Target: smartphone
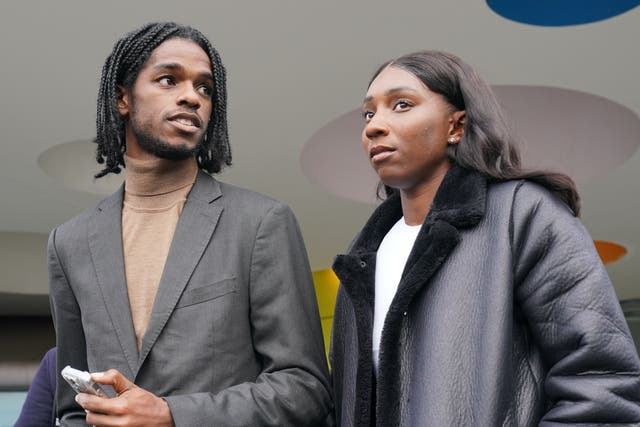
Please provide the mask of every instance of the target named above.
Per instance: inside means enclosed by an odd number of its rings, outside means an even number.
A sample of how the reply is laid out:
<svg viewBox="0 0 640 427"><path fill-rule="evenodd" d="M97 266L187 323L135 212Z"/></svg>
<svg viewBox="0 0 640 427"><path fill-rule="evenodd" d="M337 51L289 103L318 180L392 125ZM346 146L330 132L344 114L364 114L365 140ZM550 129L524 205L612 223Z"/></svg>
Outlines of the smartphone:
<svg viewBox="0 0 640 427"><path fill-rule="evenodd" d="M75 369L67 365L61 372L62 376L77 393L87 393L103 397L107 397L107 396L103 389L95 382L91 379L91 375L88 372Z"/></svg>

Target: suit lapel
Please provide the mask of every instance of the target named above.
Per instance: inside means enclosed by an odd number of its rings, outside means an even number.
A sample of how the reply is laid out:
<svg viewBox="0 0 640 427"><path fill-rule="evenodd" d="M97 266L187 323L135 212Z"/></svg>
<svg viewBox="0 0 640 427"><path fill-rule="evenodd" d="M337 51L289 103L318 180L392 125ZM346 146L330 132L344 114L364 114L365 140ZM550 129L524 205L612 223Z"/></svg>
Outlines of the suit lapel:
<svg viewBox="0 0 640 427"><path fill-rule="evenodd" d="M118 191L98 205L97 209L91 218L88 236L89 247L96 273L100 290L117 337L127 362L131 374L126 376L132 378L132 374L137 370L138 360L138 354L129 301L124 269L122 238L121 217L123 194L123 187Z"/></svg>
<svg viewBox="0 0 640 427"><path fill-rule="evenodd" d="M163 272L147 329L143 339L139 358L138 368L142 365L172 313L175 306L209 243L222 211L222 207L213 203L221 194L220 186L216 181L200 170L195 184L188 197L177 225Z"/></svg>

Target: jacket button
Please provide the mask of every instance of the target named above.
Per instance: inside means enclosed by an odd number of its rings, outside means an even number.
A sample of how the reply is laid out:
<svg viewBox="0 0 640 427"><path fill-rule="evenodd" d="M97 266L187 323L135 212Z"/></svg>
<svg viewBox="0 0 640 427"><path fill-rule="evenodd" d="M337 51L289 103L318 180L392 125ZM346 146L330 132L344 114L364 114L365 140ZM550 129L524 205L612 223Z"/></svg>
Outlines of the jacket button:
<svg viewBox="0 0 640 427"><path fill-rule="evenodd" d="M405 312L407 311L403 312L403 316L407 316L407 312Z"/></svg>
<svg viewBox="0 0 640 427"><path fill-rule="evenodd" d="M367 265L365 261L360 261L360 266L363 268L365 268Z"/></svg>

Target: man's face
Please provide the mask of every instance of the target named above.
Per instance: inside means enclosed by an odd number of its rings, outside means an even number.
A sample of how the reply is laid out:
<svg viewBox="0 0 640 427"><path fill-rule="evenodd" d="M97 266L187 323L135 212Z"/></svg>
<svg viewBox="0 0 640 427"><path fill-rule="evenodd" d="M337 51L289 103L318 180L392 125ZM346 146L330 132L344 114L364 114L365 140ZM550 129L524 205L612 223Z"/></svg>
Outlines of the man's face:
<svg viewBox="0 0 640 427"><path fill-rule="evenodd" d="M213 79L211 71L211 63L205 51L191 40L177 38L165 41L152 51L150 56L140 71L131 90L120 88L118 104L120 114L125 117L126 151L129 156L140 158L158 157L172 159L183 159L195 155L208 126L212 110Z"/></svg>

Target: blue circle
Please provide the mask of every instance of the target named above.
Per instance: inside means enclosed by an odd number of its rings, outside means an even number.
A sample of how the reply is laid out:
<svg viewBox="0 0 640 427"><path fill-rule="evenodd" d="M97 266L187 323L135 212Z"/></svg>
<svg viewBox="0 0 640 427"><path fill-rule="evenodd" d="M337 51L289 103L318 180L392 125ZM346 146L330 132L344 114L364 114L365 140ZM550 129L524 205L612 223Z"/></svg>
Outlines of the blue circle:
<svg viewBox="0 0 640 427"><path fill-rule="evenodd" d="M541 26L563 26L585 24L604 20L627 12L640 4L640 0L519 0L487 0L488 6L496 13L508 19L522 23Z"/></svg>

